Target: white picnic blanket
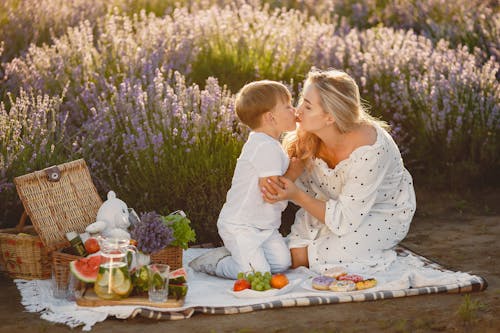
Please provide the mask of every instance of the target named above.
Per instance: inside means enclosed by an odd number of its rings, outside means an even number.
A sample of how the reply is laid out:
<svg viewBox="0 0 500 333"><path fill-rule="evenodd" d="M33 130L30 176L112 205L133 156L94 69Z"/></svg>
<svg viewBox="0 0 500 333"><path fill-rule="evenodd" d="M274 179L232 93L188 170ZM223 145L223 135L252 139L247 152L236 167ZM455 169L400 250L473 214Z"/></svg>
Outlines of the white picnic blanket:
<svg viewBox="0 0 500 333"><path fill-rule="evenodd" d="M259 304L277 300L312 296L337 294L330 291L317 291L311 288L311 278L318 275L303 267L285 272L291 283L284 294L254 298L255 295L250 295L246 298L241 296L235 297L235 293L231 292L234 281L222 279L193 271L187 264L194 258L208 250L209 249L187 249L183 255L183 262L188 274L188 281L189 289L183 308L170 308L166 309L152 308L156 311L181 311L189 308L206 307L235 307ZM52 322L63 323L73 328L82 325L84 331L91 330L93 325L104 320L109 316L114 316L118 318L129 318L138 306L118 306L84 307L79 306L74 302L63 299L57 299L52 296L51 284L50 280L34 280L30 281L17 279L15 282L22 296L22 303L28 312L41 312L41 318ZM473 276L467 273L450 271L434 268L430 265L425 266L421 258L410 254L404 257L398 257L397 261L391 265L387 271L371 276L377 279L378 285L368 291L393 291L432 286L439 286L455 284L468 284ZM354 291L353 294L365 291Z"/></svg>

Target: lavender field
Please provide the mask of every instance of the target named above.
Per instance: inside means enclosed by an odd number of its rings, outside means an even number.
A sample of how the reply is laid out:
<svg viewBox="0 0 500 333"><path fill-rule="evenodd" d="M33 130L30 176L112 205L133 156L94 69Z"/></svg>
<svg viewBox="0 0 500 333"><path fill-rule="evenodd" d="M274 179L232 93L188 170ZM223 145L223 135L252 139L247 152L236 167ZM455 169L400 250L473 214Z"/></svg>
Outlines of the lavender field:
<svg viewBox="0 0 500 333"><path fill-rule="evenodd" d="M498 1L464 0L451 1L311 0L268 1L238 0L214 1L126 0L4 0L0 5L0 227L15 226L22 211L13 183L13 177L81 157L86 160L101 195L111 188L130 206L141 212L154 210L163 213L183 208L191 219L201 242L217 238L215 222L231 180L233 169L248 130L239 125L233 113L233 96L244 83L257 79L275 79L287 84L298 100L302 81L311 67L343 69L355 78L372 113L392 124L392 134L400 146L408 168L415 176L417 184L462 188L499 184L495 176L500 166L500 11Z"/></svg>

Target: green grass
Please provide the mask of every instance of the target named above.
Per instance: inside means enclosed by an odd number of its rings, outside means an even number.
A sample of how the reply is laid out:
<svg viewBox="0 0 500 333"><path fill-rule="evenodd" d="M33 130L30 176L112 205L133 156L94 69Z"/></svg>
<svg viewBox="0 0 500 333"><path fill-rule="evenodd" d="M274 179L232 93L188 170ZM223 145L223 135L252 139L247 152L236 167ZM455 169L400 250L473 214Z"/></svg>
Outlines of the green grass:
<svg viewBox="0 0 500 333"><path fill-rule="evenodd" d="M479 312L483 311L487 308L485 304L478 300L472 300L469 294L466 294L456 313L460 320L465 324L469 324L474 323L479 320Z"/></svg>

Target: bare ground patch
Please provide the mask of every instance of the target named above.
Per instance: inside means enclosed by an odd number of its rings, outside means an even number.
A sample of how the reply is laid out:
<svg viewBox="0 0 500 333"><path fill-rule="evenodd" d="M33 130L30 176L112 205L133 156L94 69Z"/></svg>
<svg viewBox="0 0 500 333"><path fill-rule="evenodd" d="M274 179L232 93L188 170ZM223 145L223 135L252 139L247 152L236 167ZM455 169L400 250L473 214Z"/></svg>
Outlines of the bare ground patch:
<svg viewBox="0 0 500 333"><path fill-rule="evenodd" d="M489 286L486 291L472 294L443 294L419 296L367 302L268 310L235 315L197 315L187 320L163 322L140 318L129 320L109 319L94 326L93 332L216 332L352 332L500 332L500 260L498 254L500 250L500 189L458 194L449 192L435 192L422 190L417 192L418 209L409 233L403 244L416 252L436 261L449 268L481 275L487 279ZM68 332L73 331L66 326L40 320L40 314L26 313L20 302L19 293L11 280L3 276L0 279L2 290L0 294L0 332Z"/></svg>

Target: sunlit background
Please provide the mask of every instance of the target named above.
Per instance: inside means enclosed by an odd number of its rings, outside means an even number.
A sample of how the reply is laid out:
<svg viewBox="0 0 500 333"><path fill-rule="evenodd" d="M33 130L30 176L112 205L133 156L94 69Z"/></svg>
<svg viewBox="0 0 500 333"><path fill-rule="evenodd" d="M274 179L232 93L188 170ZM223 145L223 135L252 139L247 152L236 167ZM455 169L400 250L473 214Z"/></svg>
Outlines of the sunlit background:
<svg viewBox="0 0 500 333"><path fill-rule="evenodd" d="M85 159L102 197L110 189L138 212L155 210L164 214L182 208L190 217L200 242L211 241L217 237L215 222L228 190L236 160L248 131L239 125L233 113L233 96L244 83L257 79L277 79L288 85L297 99L305 76L311 67L343 69L355 78L372 113L392 124L392 134L400 146L407 166L419 184L459 188L498 184L500 116L500 12L497 1L465 0L448 1L440 0L418 1L392 0L275 1L65 0L2 0L0 4L0 227L14 226L23 211L13 183L13 177L79 158Z"/></svg>

